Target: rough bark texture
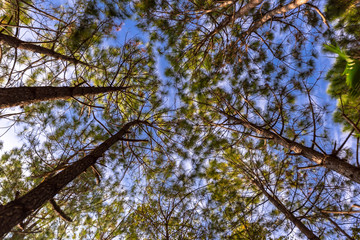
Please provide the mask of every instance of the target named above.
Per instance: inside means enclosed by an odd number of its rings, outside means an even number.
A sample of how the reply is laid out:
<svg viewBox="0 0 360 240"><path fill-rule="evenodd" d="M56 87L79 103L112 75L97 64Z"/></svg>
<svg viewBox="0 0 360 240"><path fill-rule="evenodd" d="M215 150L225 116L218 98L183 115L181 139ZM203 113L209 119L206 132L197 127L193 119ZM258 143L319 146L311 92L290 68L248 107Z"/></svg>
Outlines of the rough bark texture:
<svg viewBox="0 0 360 240"><path fill-rule="evenodd" d="M313 240L320 240L320 238L318 237L309 229L292 213L286 208L276 196L273 196L266 191L266 190L260 182L254 179L250 180L256 184L256 185L268 199L275 207L285 215L287 219L291 221L308 239Z"/></svg>
<svg viewBox="0 0 360 240"><path fill-rule="evenodd" d="M275 143L280 145L292 151L297 154L301 155L314 162L322 166L332 170L360 184L360 168L352 165L348 163L344 160L336 156L329 155L321 153L313 149L281 136L275 133L260 127L247 121L243 120L234 117L230 117L237 123L245 127L254 131L261 136L271 139Z"/></svg>
<svg viewBox="0 0 360 240"><path fill-rule="evenodd" d="M15 226L20 223L33 212L55 196L58 192L82 173L88 168L95 164L98 158L102 156L113 144L122 139L132 126L140 124L146 124L146 122L138 120L135 120L124 125L120 131L105 141L97 147L89 154L71 165L53 177L47 179L26 194L3 206L0 206L0 238L11 230Z"/></svg>
<svg viewBox="0 0 360 240"><path fill-rule="evenodd" d="M76 58L63 55L54 51L54 50L43 47L37 45L32 43L28 43L17 38L12 36L0 33L0 43L3 44L16 48L42 54L58 59L70 62L76 64L81 64L86 66L90 66L89 64L82 61L76 59Z"/></svg>
<svg viewBox="0 0 360 240"><path fill-rule="evenodd" d="M92 94L96 94L115 91L120 91L125 89L128 87L18 87L16 88L0 88L0 109L3 108L26 105L42 101L51 100L67 99L72 97Z"/></svg>

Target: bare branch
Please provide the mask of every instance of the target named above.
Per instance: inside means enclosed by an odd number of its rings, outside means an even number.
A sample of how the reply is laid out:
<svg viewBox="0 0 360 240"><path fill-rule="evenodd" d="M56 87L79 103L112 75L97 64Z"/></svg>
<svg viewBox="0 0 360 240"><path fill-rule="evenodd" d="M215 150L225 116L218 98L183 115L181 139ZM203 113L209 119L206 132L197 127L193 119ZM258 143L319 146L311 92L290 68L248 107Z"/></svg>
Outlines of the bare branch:
<svg viewBox="0 0 360 240"><path fill-rule="evenodd" d="M68 222L72 222L72 219L68 216L61 210L60 205L59 207L53 198L49 200L50 203L53 207L56 213L64 220Z"/></svg>

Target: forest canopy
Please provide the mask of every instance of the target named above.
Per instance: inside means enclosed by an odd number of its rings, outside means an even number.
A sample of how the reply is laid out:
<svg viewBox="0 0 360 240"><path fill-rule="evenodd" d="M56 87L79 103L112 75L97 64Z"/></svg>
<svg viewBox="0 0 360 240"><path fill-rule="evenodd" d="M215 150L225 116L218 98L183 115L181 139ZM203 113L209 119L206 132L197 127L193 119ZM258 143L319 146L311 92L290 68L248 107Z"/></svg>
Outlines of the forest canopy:
<svg viewBox="0 0 360 240"><path fill-rule="evenodd" d="M5 0L0 3L0 120L1 127L0 174L0 239L247 239L251 240L280 239L360 239L360 1L356 0L180 0L174 1L154 0L121 1L99 0Z"/></svg>

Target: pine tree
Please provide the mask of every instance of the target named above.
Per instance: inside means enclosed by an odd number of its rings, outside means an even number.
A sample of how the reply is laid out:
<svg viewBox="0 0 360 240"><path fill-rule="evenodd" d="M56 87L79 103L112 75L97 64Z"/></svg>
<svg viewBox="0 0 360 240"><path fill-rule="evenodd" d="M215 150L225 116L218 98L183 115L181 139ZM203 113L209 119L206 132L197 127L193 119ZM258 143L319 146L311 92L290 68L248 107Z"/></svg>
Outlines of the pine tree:
<svg viewBox="0 0 360 240"><path fill-rule="evenodd" d="M97 147L91 153L67 167L56 175L45 180L35 188L5 205L0 207L1 217L0 221L1 225L0 237L2 236L10 231L11 228L19 224L28 216L42 206L45 202L50 200L69 183L96 163L99 158L114 144L123 138L133 126L146 123L138 120L125 124L119 131Z"/></svg>

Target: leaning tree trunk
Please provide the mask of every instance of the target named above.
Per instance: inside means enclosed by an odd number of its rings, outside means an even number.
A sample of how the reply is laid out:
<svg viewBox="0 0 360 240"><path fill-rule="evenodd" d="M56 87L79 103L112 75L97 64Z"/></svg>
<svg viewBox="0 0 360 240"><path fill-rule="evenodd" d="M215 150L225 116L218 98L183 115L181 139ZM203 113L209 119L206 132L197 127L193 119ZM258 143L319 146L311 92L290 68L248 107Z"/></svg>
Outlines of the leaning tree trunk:
<svg viewBox="0 0 360 240"><path fill-rule="evenodd" d="M49 200L50 200L68 184L76 178L88 168L95 164L98 158L99 158L114 144L123 138L125 134L129 133L129 129L133 126L139 124L146 124L146 121L135 120L124 125L121 130L98 146L89 154L71 165L56 175L47 179L26 194L3 206L0 206L0 238L11 230L15 226L23 221L23 220Z"/></svg>
<svg viewBox="0 0 360 240"><path fill-rule="evenodd" d="M16 48L42 54L58 59L70 62L76 64L81 64L86 66L90 66L89 64L79 60L73 57L70 57L56 52L56 51L31 43L26 42L21 40L16 37L15 37L1 33L0 34L0 43L3 44Z"/></svg>
<svg viewBox="0 0 360 240"><path fill-rule="evenodd" d="M271 131L258 126L248 121L239 119L235 117L225 114L236 123L241 125L248 129L252 130L261 136L270 139L275 143L280 145L299 155L301 155L310 160L314 162L320 166L325 167L334 171L346 177L355 182L360 183L360 168L350 164L345 160L333 155L325 154L319 152L313 149L291 140L281 136Z"/></svg>
<svg viewBox="0 0 360 240"><path fill-rule="evenodd" d="M257 180L255 179L250 179L250 181L256 185L267 198L276 208L286 216L286 218L292 222L308 239L313 240L320 240L320 238L318 237L308 228L290 211L288 210L276 196L273 196L267 192L263 185Z"/></svg>
<svg viewBox="0 0 360 240"><path fill-rule="evenodd" d="M54 100L67 99L72 97L103 93L124 90L129 87L19 87L15 88L0 88L0 109L5 108L17 106L22 106L38 102L49 100Z"/></svg>

